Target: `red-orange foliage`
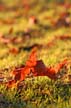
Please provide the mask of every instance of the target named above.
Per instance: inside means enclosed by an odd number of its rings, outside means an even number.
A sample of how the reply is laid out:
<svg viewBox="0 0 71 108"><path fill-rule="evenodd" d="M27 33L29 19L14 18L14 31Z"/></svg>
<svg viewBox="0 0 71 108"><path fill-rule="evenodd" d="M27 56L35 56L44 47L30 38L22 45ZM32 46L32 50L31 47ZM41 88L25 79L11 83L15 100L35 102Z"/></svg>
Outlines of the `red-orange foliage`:
<svg viewBox="0 0 71 108"><path fill-rule="evenodd" d="M63 61L54 68L52 67L46 67L42 60L37 60L37 56L36 49L37 48L33 49L30 55L29 59L26 63L26 65L18 69L15 69L11 74L13 75L14 79L13 81L8 82L7 86L10 87L14 86L16 83L21 81L25 80L26 77L32 72L32 73L34 77L37 76L48 76L50 79L55 80L57 79L57 74L62 67L67 63L67 60L65 60Z"/></svg>
<svg viewBox="0 0 71 108"><path fill-rule="evenodd" d="M33 49L30 55L29 59L26 63L26 66L31 67L36 65L37 57L37 55L36 50L38 49L34 48Z"/></svg>

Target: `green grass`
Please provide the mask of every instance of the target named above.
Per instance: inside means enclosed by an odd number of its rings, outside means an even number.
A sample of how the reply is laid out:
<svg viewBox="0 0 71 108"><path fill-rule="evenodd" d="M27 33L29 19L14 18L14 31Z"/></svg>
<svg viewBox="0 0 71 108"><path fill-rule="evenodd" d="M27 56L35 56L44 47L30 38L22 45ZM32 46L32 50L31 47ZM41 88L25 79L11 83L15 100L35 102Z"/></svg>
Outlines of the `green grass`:
<svg viewBox="0 0 71 108"><path fill-rule="evenodd" d="M23 41L20 43L16 43L18 44L13 43L5 44L1 42L0 43L0 69L4 74L5 76L9 74L15 67L18 67L25 63L28 59L30 52L31 51L19 50L21 51L17 54L14 54L8 51L12 48L18 48L24 46L24 47L28 47L36 43L39 44L43 44L41 45L45 46L37 50L38 55L38 59L42 59L46 66L56 66L56 64L60 62L64 59L67 58L70 60L71 54L71 40L65 40L65 41L57 39L58 40L54 40L54 45L50 47L47 46L48 43L55 38L55 36L59 37L61 35L66 35L64 34L70 35L71 33L71 28L61 27L55 29L51 27L50 29L44 29L44 27L40 27L39 25L33 25L33 26L29 28L35 31L34 32L30 34L33 35L28 39L21 35L17 35L15 34L19 31L24 31L28 26L28 17L33 14L34 15L36 15L39 20L40 24L45 26L46 25L51 26L51 22L49 18L49 20L44 19L44 17L49 16L54 20L57 20L58 16L59 18L59 13L64 12L65 10L59 6L53 7L54 8L45 9L42 13L42 7L46 6L47 5L42 3L38 4L34 7L28 13L24 14L25 10L22 8L18 9L17 11L21 14L23 14L20 17L15 19L16 21L17 22L11 25L9 24L0 24L0 33L3 34L4 34L4 36L8 38L15 37L19 39L20 37ZM62 85L64 84L60 81L62 80L53 81L47 77L35 77L37 78L31 77L33 78L27 78L19 84L23 87L15 88L7 89L5 86L0 83L0 108L71 108L71 85L65 84L67 85ZM11 11L7 12L7 11L5 12L0 12L0 19L14 19L14 18L16 15L16 11ZM10 5L13 6L14 4L11 0L7 0L7 1L4 0L7 6L8 5L10 1ZM14 30L12 34L9 34L9 31L12 26ZM69 64L68 70L67 72L71 73L71 64ZM71 9L67 10L71 13ZM62 71L66 71L65 69ZM56 15L53 14L56 13Z"/></svg>

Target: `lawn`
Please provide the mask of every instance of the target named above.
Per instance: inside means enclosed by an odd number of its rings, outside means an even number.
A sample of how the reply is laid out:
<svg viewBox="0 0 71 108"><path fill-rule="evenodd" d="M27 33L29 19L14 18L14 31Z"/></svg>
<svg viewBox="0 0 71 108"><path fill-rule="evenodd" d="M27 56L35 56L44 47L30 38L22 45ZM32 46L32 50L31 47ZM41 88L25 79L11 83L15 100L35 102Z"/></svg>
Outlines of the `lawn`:
<svg viewBox="0 0 71 108"><path fill-rule="evenodd" d="M54 1L48 2L45 0L37 0L39 1L34 0L30 0L30 2L22 0L1 0L0 7L0 108L71 108L71 4L69 3L63 3L65 4L58 3ZM35 48L37 57L32 53ZM54 76L52 72L56 72L55 75L56 75L56 79L54 79ZM14 85L10 82L14 80ZM34 66L29 66L29 65L33 65ZM22 75L22 80L21 77L21 73ZM45 74L45 70L47 70L46 72ZM36 76L35 78L35 74L37 74ZM24 70L27 69L26 71Z"/></svg>

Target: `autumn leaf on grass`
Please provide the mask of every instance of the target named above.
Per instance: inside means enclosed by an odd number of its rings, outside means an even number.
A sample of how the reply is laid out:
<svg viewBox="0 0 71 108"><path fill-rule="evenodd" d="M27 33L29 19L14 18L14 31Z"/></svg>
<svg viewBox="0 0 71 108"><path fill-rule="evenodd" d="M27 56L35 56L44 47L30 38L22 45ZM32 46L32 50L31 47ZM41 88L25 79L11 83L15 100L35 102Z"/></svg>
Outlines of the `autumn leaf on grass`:
<svg viewBox="0 0 71 108"><path fill-rule="evenodd" d="M68 61L69 60L65 59L63 61L58 64L55 68L56 72L58 73L60 69L64 67L65 65L65 63L66 65Z"/></svg>
<svg viewBox="0 0 71 108"><path fill-rule="evenodd" d="M15 86L16 85L15 80L12 80L6 83L7 88L10 88Z"/></svg>
<svg viewBox="0 0 71 108"><path fill-rule="evenodd" d="M36 61L36 64L33 69L35 70L33 72L34 76L47 76L51 79L56 80L58 78L57 75L57 74L62 67L67 63L67 59L64 60L55 67L46 67L42 60Z"/></svg>
<svg viewBox="0 0 71 108"><path fill-rule="evenodd" d="M32 49L29 59L26 63L26 67L27 66L31 67L36 65L37 57L37 48L36 47Z"/></svg>
<svg viewBox="0 0 71 108"><path fill-rule="evenodd" d="M56 73L55 68L51 67L52 68L47 68L43 62L42 60L38 60L37 62L36 60L36 64L33 68L33 72L32 70L34 76L47 76L51 79L55 80L56 78Z"/></svg>
<svg viewBox="0 0 71 108"><path fill-rule="evenodd" d="M29 74L31 73L31 70L33 74L34 70L34 66L36 66L37 60L37 48L36 47L32 49L29 59L26 63L25 67L22 69L21 70L20 74L21 73L20 81L24 80L28 75Z"/></svg>
<svg viewBox="0 0 71 108"><path fill-rule="evenodd" d="M55 80L57 79L56 72L55 68L53 67L47 67L47 71L46 76L48 76L50 79Z"/></svg>
<svg viewBox="0 0 71 108"><path fill-rule="evenodd" d="M25 67L21 70L21 74L20 81L26 80L24 79L30 76L29 75L31 72L32 68L30 68L26 66L27 67Z"/></svg>
<svg viewBox="0 0 71 108"><path fill-rule="evenodd" d="M30 71L32 67L33 69L33 71L32 72L34 76L47 76L52 79L55 79L56 77L56 72L54 68L47 68L43 62L42 60L37 60L37 58L36 49L33 49L31 53L30 57L26 64L26 66L30 67Z"/></svg>
<svg viewBox="0 0 71 108"><path fill-rule="evenodd" d="M15 81L15 84L18 80L19 82L21 78L21 74L24 69L24 67L22 68L14 69L11 73L11 75Z"/></svg>
<svg viewBox="0 0 71 108"><path fill-rule="evenodd" d="M12 76L13 76L14 80L13 82L9 82L8 85L9 87L9 83L11 85L15 85L13 84L24 80L26 77L31 71L32 67L36 65L36 59L37 61L36 54L36 48L34 48L31 53L29 60L27 61L25 66L22 68L16 69L12 71L14 72L11 72Z"/></svg>
<svg viewBox="0 0 71 108"><path fill-rule="evenodd" d="M54 67L47 68L47 72L46 75L50 78L55 80L59 78L58 77L57 75L61 68L63 68L67 62L67 59L64 60L56 66Z"/></svg>
<svg viewBox="0 0 71 108"><path fill-rule="evenodd" d="M37 62L36 60L36 64L33 68L34 71L33 72L34 76L45 76L45 74L47 71L46 67L42 60L38 60Z"/></svg>
<svg viewBox="0 0 71 108"><path fill-rule="evenodd" d="M13 83L16 83L22 81L27 77L30 72L31 68L30 68L26 66L25 67L16 69L11 72L11 76L12 76L14 80ZM11 84L13 85L12 82Z"/></svg>
<svg viewBox="0 0 71 108"><path fill-rule="evenodd" d="M21 72L22 68L20 69L21 68L17 69L14 69L10 74L13 78L14 79L10 81L5 85L9 88L10 88L17 85L18 82L19 84L21 77ZM23 79L24 79L24 78L23 77Z"/></svg>
<svg viewBox="0 0 71 108"><path fill-rule="evenodd" d="M16 82L20 82L23 81L30 73L31 75L31 71L34 77L37 76L47 76L51 79L56 80L57 78L57 74L62 67L67 63L67 59L64 60L55 67L46 67L42 60L37 60L37 57L36 48L34 48L31 53L29 59L26 63L26 65L21 68L15 69L12 73L12 75L14 79L11 83L11 80L8 84L9 87L9 85L12 86L16 84L18 83Z"/></svg>

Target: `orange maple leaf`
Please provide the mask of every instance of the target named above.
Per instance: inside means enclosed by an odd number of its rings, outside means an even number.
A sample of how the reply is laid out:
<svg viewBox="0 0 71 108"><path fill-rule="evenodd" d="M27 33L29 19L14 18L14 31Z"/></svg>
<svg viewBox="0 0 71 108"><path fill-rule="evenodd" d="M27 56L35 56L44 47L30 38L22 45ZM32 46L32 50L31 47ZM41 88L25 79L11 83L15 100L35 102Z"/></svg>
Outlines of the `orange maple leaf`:
<svg viewBox="0 0 71 108"><path fill-rule="evenodd" d="M64 67L65 65L65 63L66 65L68 61L69 60L65 59L63 61L58 64L55 68L56 72L58 73L60 69Z"/></svg>
<svg viewBox="0 0 71 108"><path fill-rule="evenodd" d="M31 67L36 65L37 57L37 48L36 47L32 49L29 59L26 63L26 66Z"/></svg>
<svg viewBox="0 0 71 108"><path fill-rule="evenodd" d="M8 87L11 87L17 84L17 82L23 81L32 71L34 77L37 76L48 76L50 79L55 80L57 79L57 74L62 67L63 69L63 66L67 63L67 59L64 60L55 67L46 67L42 60L37 60L37 56L36 49L37 48L33 49L30 55L29 59L26 63L26 65L20 68L16 69L12 72L12 74L14 78L14 80L13 81L9 81L8 85L7 83Z"/></svg>

